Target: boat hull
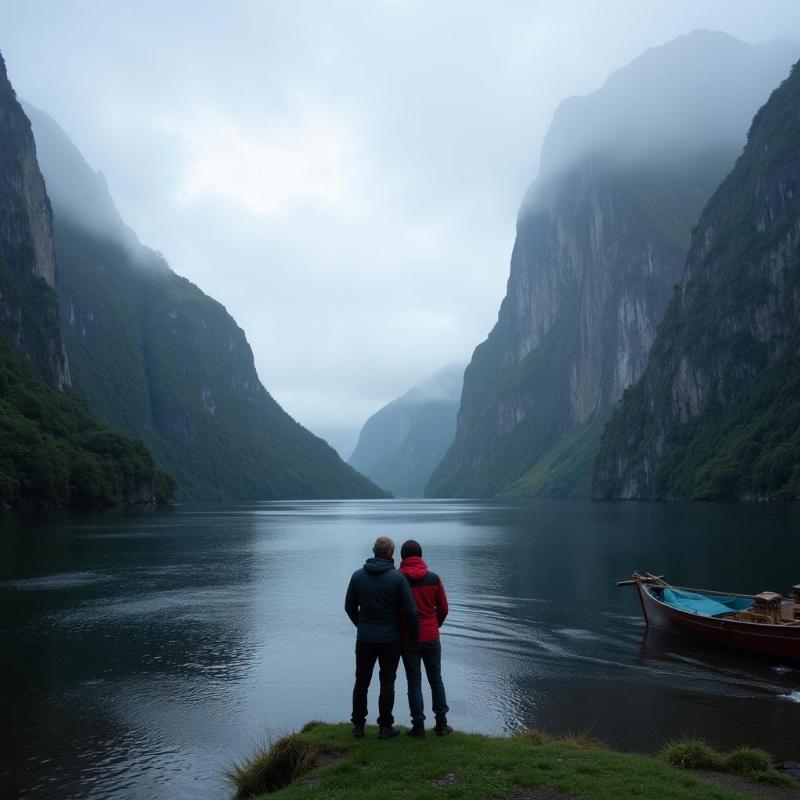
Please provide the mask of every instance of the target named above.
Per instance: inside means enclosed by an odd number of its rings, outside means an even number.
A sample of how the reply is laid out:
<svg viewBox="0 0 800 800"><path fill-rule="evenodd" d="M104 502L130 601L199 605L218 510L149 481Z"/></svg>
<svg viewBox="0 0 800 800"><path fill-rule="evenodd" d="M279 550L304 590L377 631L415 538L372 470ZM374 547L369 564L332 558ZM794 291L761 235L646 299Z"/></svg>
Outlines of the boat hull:
<svg viewBox="0 0 800 800"><path fill-rule="evenodd" d="M637 582L637 588L646 625L667 629L726 648L800 663L800 625L769 625L705 616L673 608L654 597L645 584Z"/></svg>

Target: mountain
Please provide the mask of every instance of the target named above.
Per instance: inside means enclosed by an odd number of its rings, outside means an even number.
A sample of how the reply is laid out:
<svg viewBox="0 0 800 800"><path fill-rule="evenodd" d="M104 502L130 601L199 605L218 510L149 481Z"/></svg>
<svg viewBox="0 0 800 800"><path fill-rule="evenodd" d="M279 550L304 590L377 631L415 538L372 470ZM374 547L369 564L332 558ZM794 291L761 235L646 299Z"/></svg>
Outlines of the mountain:
<svg viewBox="0 0 800 800"><path fill-rule="evenodd" d="M26 105L33 127L41 165L53 206L56 254L58 259L58 292L74 386L87 398L91 410L112 425L142 439L176 478L183 498L236 499L383 497L385 493L342 461L332 448L294 421L263 388L255 369L253 355L244 334L223 306L171 270L162 255L144 246L120 217L102 175L93 171L61 128L43 112Z"/></svg>
<svg viewBox="0 0 800 800"><path fill-rule="evenodd" d="M566 100L557 111L543 146L539 177L528 190L519 213L507 292L492 332L476 349L466 371L455 440L425 489L429 496L589 495L592 466L605 422L626 388L639 379L674 285L680 280L691 233L703 207L740 152L751 117L800 52L800 46L785 41L751 46L719 32L697 31L646 52L610 77L603 87L590 96Z"/></svg>
<svg viewBox="0 0 800 800"><path fill-rule="evenodd" d="M0 55L0 508L22 505L59 505L90 506L129 503L167 502L175 489L172 478L159 470L145 446L94 420L79 397L69 391L70 372L61 332L51 208L38 164L32 129L9 82L4 61Z"/></svg>
<svg viewBox="0 0 800 800"><path fill-rule="evenodd" d="M800 498L800 66L796 66L755 116L742 155L706 207L693 236L683 278L672 297L640 381L625 394L604 435L595 469L593 493L597 498Z"/></svg>
<svg viewBox="0 0 800 800"><path fill-rule="evenodd" d="M349 460L351 465L380 485L389 489L397 497L420 497L432 473L453 440L464 372L464 365L450 365L382 408L367 420L360 433L357 445Z"/></svg>
<svg viewBox="0 0 800 800"><path fill-rule="evenodd" d="M6 73L5 63L0 56L0 193L0 331L26 359L41 378L59 388L69 384L69 370L58 317L58 302L55 291L56 265L54 252L51 207L37 161L35 145L29 121L20 106Z"/></svg>

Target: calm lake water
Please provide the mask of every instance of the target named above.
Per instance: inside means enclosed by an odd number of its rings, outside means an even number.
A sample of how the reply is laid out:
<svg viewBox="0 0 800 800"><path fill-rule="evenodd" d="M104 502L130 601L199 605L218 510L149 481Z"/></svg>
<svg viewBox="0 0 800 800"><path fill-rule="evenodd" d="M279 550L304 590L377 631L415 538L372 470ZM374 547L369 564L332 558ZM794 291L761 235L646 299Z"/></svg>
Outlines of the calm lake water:
<svg viewBox="0 0 800 800"><path fill-rule="evenodd" d="M429 565L444 578L452 609L443 631L443 668L453 724L462 729L504 734L531 725L555 732L587 730L621 748L654 752L670 737L696 732L722 747L743 743L765 747L778 758L800 757L800 669L711 649L674 635L645 630L633 589L615 589L615 581L637 569L663 573L677 583L745 592L787 589L800 581L800 507L792 505L718 505L593 504L581 501L479 502L373 501L188 505L147 513L0 517L0 797L83 798L226 798L230 795L220 775L225 764L271 736L291 731L311 719L339 721L349 718L355 632L341 608L349 574L363 562L376 535L419 539ZM409 723L401 669L395 711L398 723ZM370 723L376 715L375 694L370 694Z"/></svg>

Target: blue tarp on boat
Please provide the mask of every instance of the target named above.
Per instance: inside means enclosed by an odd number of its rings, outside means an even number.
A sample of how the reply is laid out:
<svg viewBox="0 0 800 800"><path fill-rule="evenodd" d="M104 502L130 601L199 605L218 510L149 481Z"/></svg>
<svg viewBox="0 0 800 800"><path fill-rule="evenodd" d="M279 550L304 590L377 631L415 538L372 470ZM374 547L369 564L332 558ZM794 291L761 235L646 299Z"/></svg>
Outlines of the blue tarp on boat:
<svg viewBox="0 0 800 800"><path fill-rule="evenodd" d="M682 611L709 616L716 616L733 612L747 608L751 605L751 601L745 598L725 597L711 597L707 595L670 588L663 588L662 593L663 602Z"/></svg>

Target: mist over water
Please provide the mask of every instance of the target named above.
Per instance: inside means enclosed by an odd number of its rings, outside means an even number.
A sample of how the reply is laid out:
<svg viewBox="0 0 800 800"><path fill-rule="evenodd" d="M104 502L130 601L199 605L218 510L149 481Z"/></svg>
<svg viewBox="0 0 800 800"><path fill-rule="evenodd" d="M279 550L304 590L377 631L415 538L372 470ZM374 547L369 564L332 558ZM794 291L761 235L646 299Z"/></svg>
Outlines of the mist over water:
<svg viewBox="0 0 800 800"><path fill-rule="evenodd" d="M663 572L675 582L748 592L769 588L784 592L799 579L800 545L786 536L800 521L800 510L790 506L596 504L580 501L503 502L375 501L188 505L161 512L5 518L0 554L0 642L17 641L13 658L0 661L4 685L16 687L0 700L0 795L34 797L45 791L63 798L227 798L220 770L269 735L280 735L314 719L340 721L349 718L355 632L343 612L343 596L350 574L363 562L376 535L419 539L430 567L442 575L452 608L443 630L443 669L454 726L503 735L529 725L556 732L585 730L625 749L656 751L667 738L695 732L721 747L745 743L763 747L780 759L796 755L792 740L800 722L800 669L732 654L644 627L634 592L614 587L635 568ZM402 669L398 677L395 715L399 724L408 724ZM783 557L776 561L770 548L752 545L752 530L760 530L760 542L781 541ZM374 691L370 696L370 723L376 715Z"/></svg>

